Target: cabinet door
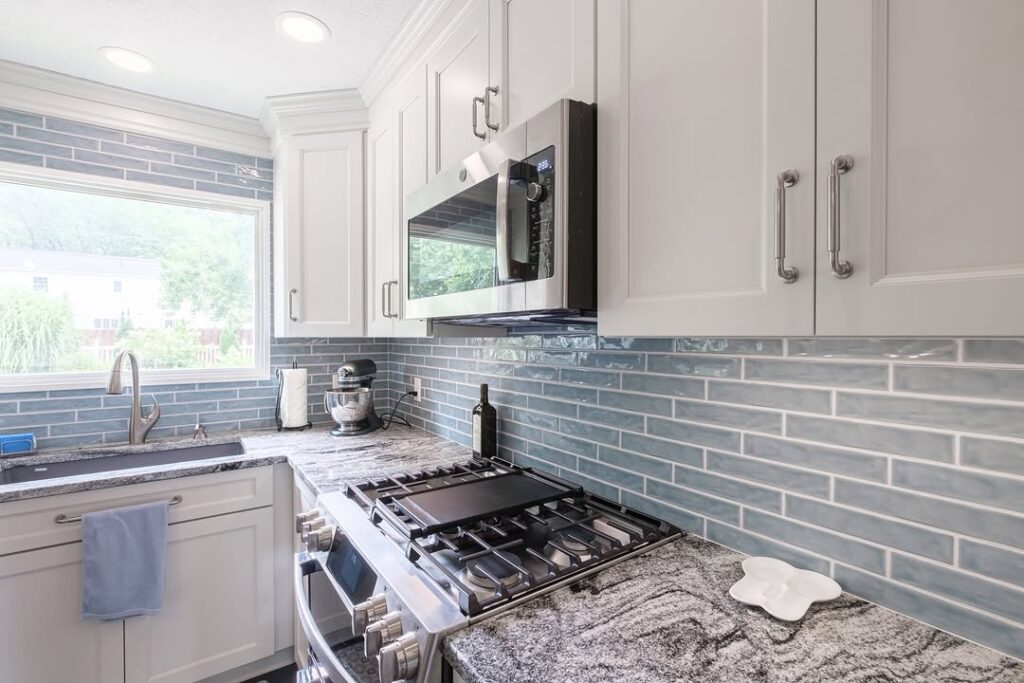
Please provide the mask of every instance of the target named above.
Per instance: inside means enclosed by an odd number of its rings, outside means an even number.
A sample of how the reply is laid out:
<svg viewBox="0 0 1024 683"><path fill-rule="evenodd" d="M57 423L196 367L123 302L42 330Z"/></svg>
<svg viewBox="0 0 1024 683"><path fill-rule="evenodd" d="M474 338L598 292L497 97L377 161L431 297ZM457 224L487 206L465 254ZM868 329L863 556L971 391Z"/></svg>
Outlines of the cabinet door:
<svg viewBox="0 0 1024 683"><path fill-rule="evenodd" d="M427 90L425 69L420 65L398 86L396 100L395 133L396 159L398 187L396 194L394 248L394 270L397 282L392 291L394 310L400 314L394 321L394 337L427 337L427 322L423 320L406 319L404 315L404 289L407 279L404 270L406 245L402 243L402 225L405 219L404 200L407 195L423 186L427 181L427 157L428 147L427 124Z"/></svg>
<svg viewBox="0 0 1024 683"><path fill-rule="evenodd" d="M472 102L474 97L482 97L488 84L489 30L489 5L485 0L469 0L441 42L427 59L429 108L428 119L430 148L428 159L431 175L458 165L485 142L476 133L486 136L483 107ZM472 115L475 108L478 113L478 121L475 131L472 124Z"/></svg>
<svg viewBox="0 0 1024 683"><path fill-rule="evenodd" d="M608 0L598 4L599 218L599 329L604 335L793 335L813 332L814 82L814 0L766 0L642 2ZM800 180L785 192L786 266L799 269L799 278L788 283L778 276L775 255L775 198L778 175L787 170L797 171Z"/></svg>
<svg viewBox="0 0 1024 683"><path fill-rule="evenodd" d="M1019 161L1024 154L1024 90L1018 86L1024 60L1024 4L1016 0L820 0L818 8L818 164L819 170L817 332L824 335L1018 335L1024 333L1020 302L1024 299L1024 170ZM854 166L838 177L838 262L849 262L853 272L846 280L832 276L827 247L829 232L828 170L834 158L849 155Z"/></svg>
<svg viewBox="0 0 1024 683"><path fill-rule="evenodd" d="M396 202L395 171L394 119L392 107L385 105L371 114L371 125L367 133L367 252L368 284L367 335L377 337L391 337L394 330L393 311L397 314L392 293L395 270L395 256L398 246L395 236L397 223L394 211Z"/></svg>
<svg viewBox="0 0 1024 683"><path fill-rule="evenodd" d="M276 158L275 209L274 236L275 258L275 334L282 337L343 336L364 335L363 224L363 133L356 131L288 136L280 145Z"/></svg>
<svg viewBox="0 0 1024 683"><path fill-rule="evenodd" d="M274 653L274 592L273 509L269 507L172 525L169 530L166 564L164 608L159 615L128 619L125 626L125 679L127 683L190 683L266 657Z"/></svg>
<svg viewBox="0 0 1024 683"><path fill-rule="evenodd" d="M595 0L491 0L491 84L497 86L499 91L494 100L494 121L502 130L518 125L561 98L569 98L590 103L595 101Z"/></svg>
<svg viewBox="0 0 1024 683"><path fill-rule="evenodd" d="M74 681L78 683L124 683L124 620L106 622L81 619L82 593L81 542L0 557L0 604L4 613L0 623L0 678L6 681Z"/></svg>

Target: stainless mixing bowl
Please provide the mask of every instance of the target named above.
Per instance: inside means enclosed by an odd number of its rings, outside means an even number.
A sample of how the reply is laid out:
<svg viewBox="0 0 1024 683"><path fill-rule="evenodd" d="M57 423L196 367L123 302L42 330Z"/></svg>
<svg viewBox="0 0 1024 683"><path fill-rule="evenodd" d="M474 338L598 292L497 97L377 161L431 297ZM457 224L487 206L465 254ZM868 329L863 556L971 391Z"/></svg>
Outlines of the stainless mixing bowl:
<svg viewBox="0 0 1024 683"><path fill-rule="evenodd" d="M324 401L324 407L326 411L341 428L365 425L373 413L373 402L372 389L367 387L345 389L335 388L325 390Z"/></svg>

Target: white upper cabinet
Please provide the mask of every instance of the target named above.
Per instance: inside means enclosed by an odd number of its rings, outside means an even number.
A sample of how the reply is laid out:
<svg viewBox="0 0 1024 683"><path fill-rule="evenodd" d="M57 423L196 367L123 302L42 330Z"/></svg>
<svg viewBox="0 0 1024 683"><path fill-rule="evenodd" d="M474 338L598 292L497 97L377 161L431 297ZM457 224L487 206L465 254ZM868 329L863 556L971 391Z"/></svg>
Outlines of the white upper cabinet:
<svg viewBox="0 0 1024 683"><path fill-rule="evenodd" d="M814 0L770 0L639 2L607 0L598 3L597 28L598 116L599 330L608 335L804 335L813 333L814 289ZM776 259L776 245L786 247L784 264Z"/></svg>
<svg viewBox="0 0 1024 683"><path fill-rule="evenodd" d="M402 227L405 220L404 207L405 197L425 184L428 176L427 91L425 68L420 65L412 71L398 87L394 101L395 115L394 120L397 186L395 196L396 203L393 242L393 271L396 279L390 292L394 328L393 335L397 337L422 337L427 335L427 324L425 320L407 319L402 308L404 298L402 294L407 278L404 268L404 246L401 241Z"/></svg>
<svg viewBox="0 0 1024 683"><path fill-rule="evenodd" d="M427 322L422 320L405 320L401 308L403 300L401 288L406 280L402 268L401 228L405 195L426 183L427 166L426 83L422 65L411 72L385 100L375 105L370 114L371 125L367 135L367 237L368 291L367 332L370 336L387 337L421 337L427 335Z"/></svg>
<svg viewBox="0 0 1024 683"><path fill-rule="evenodd" d="M491 35L490 84L499 91L492 94L492 124L499 126L499 130L517 126L561 98L569 98L589 103L595 100L595 0L490 0L490 31Z"/></svg>
<svg viewBox="0 0 1024 683"><path fill-rule="evenodd" d="M459 164L483 144L489 131L485 119L483 97L489 84L489 3L485 0L469 0L459 15L427 58L428 100L427 120L429 135L428 162L431 176Z"/></svg>
<svg viewBox="0 0 1024 683"><path fill-rule="evenodd" d="M817 333L825 335L1018 335L1024 332L1024 214L1020 191L1024 183L1024 92L1019 83L1024 61L1024 4L1018 0L821 0L818 7L818 288ZM849 263L853 272L845 280L833 276L828 250L830 226L839 235L837 263ZM847 155L853 163L848 171L829 179L831 163ZM837 192L827 192L830 181Z"/></svg>
<svg viewBox="0 0 1024 683"><path fill-rule="evenodd" d="M363 203L363 131L358 131L288 134L276 145L274 211L275 334L280 337L359 336L364 334Z"/></svg>
<svg viewBox="0 0 1024 683"><path fill-rule="evenodd" d="M366 166L367 188L367 283L368 287L367 332L368 336L391 337L394 331L391 289L395 286L394 263L397 250L395 224L396 185L394 117L390 108L381 107L381 112L371 111L371 125L367 133L367 161Z"/></svg>

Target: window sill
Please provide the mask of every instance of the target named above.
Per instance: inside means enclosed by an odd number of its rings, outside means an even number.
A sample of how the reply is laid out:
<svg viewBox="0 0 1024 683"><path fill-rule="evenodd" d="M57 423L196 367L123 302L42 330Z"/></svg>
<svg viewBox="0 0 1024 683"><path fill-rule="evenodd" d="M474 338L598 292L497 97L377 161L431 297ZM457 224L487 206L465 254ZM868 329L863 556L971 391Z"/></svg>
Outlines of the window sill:
<svg viewBox="0 0 1024 683"><path fill-rule="evenodd" d="M271 376L269 369L255 368L239 368L233 369L189 370L140 370L140 383L143 390L148 390L162 386L188 384L201 385L225 382L236 382L270 380ZM56 391L82 389L104 389L110 374L106 372L85 372L79 373L20 375L0 375L0 395L13 392ZM130 375L123 378L126 385L130 382Z"/></svg>

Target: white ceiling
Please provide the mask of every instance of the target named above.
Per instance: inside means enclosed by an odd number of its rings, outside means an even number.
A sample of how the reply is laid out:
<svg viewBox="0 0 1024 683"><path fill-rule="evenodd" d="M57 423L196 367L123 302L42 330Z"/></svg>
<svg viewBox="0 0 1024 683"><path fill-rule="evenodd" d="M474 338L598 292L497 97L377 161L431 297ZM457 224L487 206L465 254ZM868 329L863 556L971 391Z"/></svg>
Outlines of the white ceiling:
<svg viewBox="0 0 1024 683"><path fill-rule="evenodd" d="M128 89L252 117L257 116L265 96L356 87L418 0L7 0L0 23L0 58ZM281 11L303 11L326 22L333 36L321 44L304 44L282 36L275 28L274 17ZM96 51L105 44L125 47L146 55L156 63L156 70L142 75L118 69Z"/></svg>

